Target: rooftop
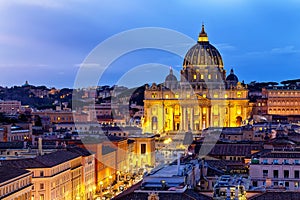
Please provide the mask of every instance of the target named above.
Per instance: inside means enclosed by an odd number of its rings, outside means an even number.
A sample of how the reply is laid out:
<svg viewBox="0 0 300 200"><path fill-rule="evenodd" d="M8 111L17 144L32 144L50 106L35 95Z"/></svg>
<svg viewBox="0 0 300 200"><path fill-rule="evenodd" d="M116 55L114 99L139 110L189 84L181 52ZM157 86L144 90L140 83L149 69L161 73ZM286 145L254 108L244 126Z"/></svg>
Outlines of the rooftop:
<svg viewBox="0 0 300 200"><path fill-rule="evenodd" d="M205 149L206 148L210 149L212 150L209 153L210 156L219 156L223 155L228 156L247 156L251 155L251 151L254 150L260 150L262 149L262 145L258 144L245 144L229 143L227 144L216 144L212 149L211 146L212 145L208 145L204 144L199 147Z"/></svg>
<svg viewBox="0 0 300 200"><path fill-rule="evenodd" d="M24 175L28 173L30 173L30 171L22 169L13 168L4 166L0 166L0 183L6 182L7 181L18 177Z"/></svg>
<svg viewBox="0 0 300 200"><path fill-rule="evenodd" d="M212 197L207 196L203 194L196 192L193 190L188 190L190 189L186 190L182 193L174 193L170 191L162 192L157 193L159 200L197 200L195 199L204 200L212 200ZM148 199L149 195L149 193L147 192L143 193L137 192L131 192L131 193L114 198L114 200L135 200Z"/></svg>
<svg viewBox="0 0 300 200"><path fill-rule="evenodd" d="M274 191L270 192L266 192L262 194L257 195L250 198L248 199L253 200L262 200L260 199L267 200L276 200L285 199L294 200L298 200L300 195L300 192L298 192L292 191L294 192L288 191Z"/></svg>
<svg viewBox="0 0 300 200"><path fill-rule="evenodd" d="M63 163L81 156L76 153L64 150L60 150L55 152L36 157L36 158L17 159L15 160L5 160L1 161L3 166L13 167L21 169L41 168L49 168Z"/></svg>

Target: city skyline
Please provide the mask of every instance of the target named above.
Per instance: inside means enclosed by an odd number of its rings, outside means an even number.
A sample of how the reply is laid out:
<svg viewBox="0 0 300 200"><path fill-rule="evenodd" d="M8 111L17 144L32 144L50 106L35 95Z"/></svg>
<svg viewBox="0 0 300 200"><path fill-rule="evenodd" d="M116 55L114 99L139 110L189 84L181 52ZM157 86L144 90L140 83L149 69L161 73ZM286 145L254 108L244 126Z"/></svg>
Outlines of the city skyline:
<svg viewBox="0 0 300 200"><path fill-rule="evenodd" d="M243 2L232 0L221 3L220 1L192 1L186 2L182 1L166 2L150 1L135 1L125 2L117 0L113 2L109 1L93 1L88 4L79 0L71 2L67 1L31 1L1 1L0 6L1 13L0 26L0 39L1 49L0 60L1 78L0 85L4 86L21 85L27 80L34 85L46 85L50 87L73 87L75 77L80 65L88 54L99 44L111 36L130 29L148 27L159 27L171 29L182 33L196 40L202 24L204 22L210 42L219 49L224 61L224 66L228 73L232 67L239 78L247 83L254 81L279 81L299 78L296 66L299 61L299 42L297 37L300 31L297 25L297 20L300 16L297 11L300 6L298 2L290 0L288 3L267 1L261 2L243 1ZM113 85L119 81L120 77L136 66L149 63L158 63L171 66L176 70L182 69L182 58L165 52L146 49L124 55L114 62L104 75L101 85ZM158 82L168 74L167 69L162 69L161 77L154 77L152 82Z"/></svg>

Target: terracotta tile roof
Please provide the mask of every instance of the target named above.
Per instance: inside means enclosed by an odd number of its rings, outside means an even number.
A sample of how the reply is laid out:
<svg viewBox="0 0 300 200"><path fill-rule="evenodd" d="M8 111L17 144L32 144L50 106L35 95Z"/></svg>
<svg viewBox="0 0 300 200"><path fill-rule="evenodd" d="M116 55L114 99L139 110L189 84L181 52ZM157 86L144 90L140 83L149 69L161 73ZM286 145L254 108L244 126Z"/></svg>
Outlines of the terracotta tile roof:
<svg viewBox="0 0 300 200"><path fill-rule="evenodd" d="M270 152L266 152L260 156L263 158L300 158L300 151L279 151L273 152L275 151L268 151Z"/></svg>
<svg viewBox="0 0 300 200"><path fill-rule="evenodd" d="M75 153L65 150L61 150L59 151L53 152L49 154L46 154L42 156L38 156L35 158L20 159L14 160L7 160L1 161L3 166L15 167L16 168L22 169L41 168L47 168L52 167L81 156L76 153Z"/></svg>
<svg viewBox="0 0 300 200"><path fill-rule="evenodd" d="M262 148L262 146L257 144L235 144L237 143L232 144L228 143L229 144L217 144L213 147L209 153L210 156L250 156L251 154L251 150L261 150ZM205 148L205 144L201 146L201 148Z"/></svg>
<svg viewBox="0 0 300 200"><path fill-rule="evenodd" d="M88 150L84 148L81 148L77 146L71 146L73 147L68 147L67 150L71 152L75 153L81 156L89 156L95 153L91 152Z"/></svg>
<svg viewBox="0 0 300 200"><path fill-rule="evenodd" d="M217 175L218 176L223 175L223 174L231 169L234 169L241 168L241 169L245 167L245 164L240 161L221 160L205 160L205 161L207 164L208 165L207 176L210 177Z"/></svg>
<svg viewBox="0 0 300 200"><path fill-rule="evenodd" d="M212 200L212 197L210 197L200 193L198 193L192 190L186 190L185 192L181 193L171 193L173 192L167 193L168 192L162 193L158 193L159 199L160 200ZM136 192L132 192L128 194L123 196L114 198L114 200L144 200L148 199L149 194L147 192L143 193Z"/></svg>
<svg viewBox="0 0 300 200"><path fill-rule="evenodd" d="M36 160L40 162L49 167L51 167L60 164L81 156L76 153L70 152L71 151L62 150L61 151L57 151L52 153L41 156L36 157Z"/></svg>
<svg viewBox="0 0 300 200"><path fill-rule="evenodd" d="M30 171L22 169L8 167L4 166L0 166L0 183L2 183L12 179L26 174L30 172Z"/></svg>
<svg viewBox="0 0 300 200"><path fill-rule="evenodd" d="M279 192L275 191L271 191L273 192L268 192L254 196L249 198L249 200L280 200L284 199L289 200L299 200L300 194L300 192L282 191Z"/></svg>

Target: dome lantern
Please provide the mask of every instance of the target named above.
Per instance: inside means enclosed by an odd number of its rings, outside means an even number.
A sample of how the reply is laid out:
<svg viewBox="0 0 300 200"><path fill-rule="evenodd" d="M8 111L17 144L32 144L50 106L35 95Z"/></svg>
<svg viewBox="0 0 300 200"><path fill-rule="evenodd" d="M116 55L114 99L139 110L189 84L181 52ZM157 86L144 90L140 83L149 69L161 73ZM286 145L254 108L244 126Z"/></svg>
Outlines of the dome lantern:
<svg viewBox="0 0 300 200"><path fill-rule="evenodd" d="M199 34L198 41L194 46L189 49L184 58L183 66L205 66L205 67L209 66L213 66L213 67L217 66L221 68L223 68L223 63L221 55L217 49L212 45L209 43L207 33L205 32L204 25L202 25L202 29L200 33Z"/></svg>
<svg viewBox="0 0 300 200"><path fill-rule="evenodd" d="M202 24L202 29L200 33L199 32L198 42L208 42L208 38L207 33L206 33L204 28L204 24Z"/></svg>

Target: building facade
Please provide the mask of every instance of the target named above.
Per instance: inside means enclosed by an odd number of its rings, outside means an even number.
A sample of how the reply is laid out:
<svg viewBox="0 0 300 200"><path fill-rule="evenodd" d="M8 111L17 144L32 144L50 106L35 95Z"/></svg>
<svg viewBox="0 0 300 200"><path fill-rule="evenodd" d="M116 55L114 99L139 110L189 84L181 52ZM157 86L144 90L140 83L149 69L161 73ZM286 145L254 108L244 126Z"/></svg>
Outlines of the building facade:
<svg viewBox="0 0 300 200"><path fill-rule="evenodd" d="M0 166L0 199L5 200L14 200L18 199L27 200L31 200L32 176L32 174L30 171L21 169L13 169L8 167L2 166Z"/></svg>
<svg viewBox="0 0 300 200"><path fill-rule="evenodd" d="M264 89L265 94L266 92L267 102L267 106L268 108L267 113L270 115L299 115L300 113L300 88L296 87L297 86L291 87L286 86L285 88L284 86L278 87L280 86L276 87Z"/></svg>
<svg viewBox="0 0 300 200"><path fill-rule="evenodd" d="M0 101L0 113L3 113L11 115L19 113L21 110L21 101L12 100L8 100L6 101Z"/></svg>
<svg viewBox="0 0 300 200"><path fill-rule="evenodd" d="M283 151L269 150L258 154L257 154L252 158L249 171L251 178L253 188L254 187L265 187L274 188L278 187L284 188L288 190L293 190L298 191L300 190L299 185L300 181L300 152L298 151L287 150Z"/></svg>
<svg viewBox="0 0 300 200"><path fill-rule="evenodd" d="M77 152L73 152L66 150L61 150L52 153L39 156L35 158L30 158L11 160L5 160L1 162L3 166L21 169L26 169L32 173L32 187L30 187L31 193L30 200L41 200L54 199L58 200L77 199L93 199L95 185L91 182L94 177L87 177L84 175L90 175L94 173L94 165L88 161L94 159L89 156L84 156ZM85 187L89 185L89 189ZM83 174L85 170L86 174Z"/></svg>
<svg viewBox="0 0 300 200"><path fill-rule="evenodd" d="M185 131L189 130L196 131L200 131L208 127L218 127L222 126L229 127L239 126L243 124L244 120L248 119L251 111L248 98L248 91L245 85L239 82L237 77L232 70L226 78L226 70L224 69L223 62L221 55L215 47L209 43L208 38L202 25L202 30L199 36L197 44L192 47L186 54L183 63L183 68L180 73L181 74L180 81L178 81L171 68L170 73L166 78L164 84L154 84L147 86L145 91L143 127L145 132L158 133L162 133L176 131Z"/></svg>

